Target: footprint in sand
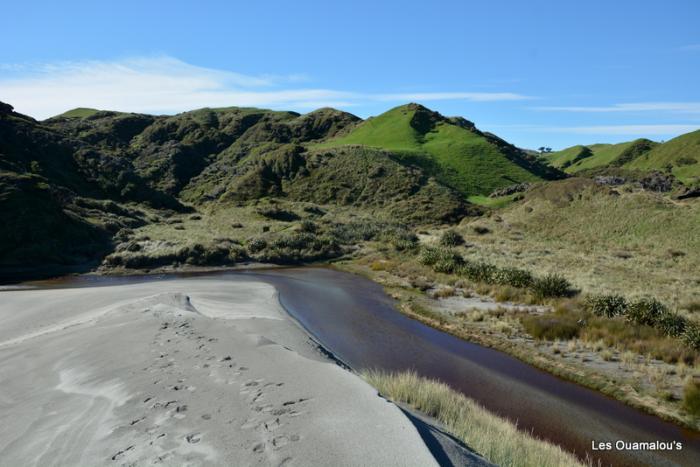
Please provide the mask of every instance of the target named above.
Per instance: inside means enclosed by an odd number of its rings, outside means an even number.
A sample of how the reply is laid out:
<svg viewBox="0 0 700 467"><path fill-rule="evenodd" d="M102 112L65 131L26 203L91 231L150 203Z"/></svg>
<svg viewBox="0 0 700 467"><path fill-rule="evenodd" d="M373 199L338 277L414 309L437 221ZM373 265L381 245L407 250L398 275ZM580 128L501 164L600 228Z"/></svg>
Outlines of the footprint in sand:
<svg viewBox="0 0 700 467"><path fill-rule="evenodd" d="M200 442L202 438L202 436L199 432L195 432L190 434L185 437L186 441L191 444L196 444Z"/></svg>
<svg viewBox="0 0 700 467"><path fill-rule="evenodd" d="M128 451L132 450L136 446L132 445L120 451L119 451L111 457L111 460L115 461L119 459L125 455Z"/></svg>

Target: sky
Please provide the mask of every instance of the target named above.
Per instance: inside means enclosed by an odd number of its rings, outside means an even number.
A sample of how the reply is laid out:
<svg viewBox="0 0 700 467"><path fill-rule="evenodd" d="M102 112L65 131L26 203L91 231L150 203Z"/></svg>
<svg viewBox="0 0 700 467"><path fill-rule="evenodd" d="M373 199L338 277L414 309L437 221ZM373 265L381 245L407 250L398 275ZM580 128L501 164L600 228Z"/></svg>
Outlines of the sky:
<svg viewBox="0 0 700 467"><path fill-rule="evenodd" d="M14 106L16 111L42 119L79 107L162 114L170 114L202 107L251 106L305 112L328 105L366 118L407 102L417 102L446 115L459 115L523 148L546 146L557 149L577 144L624 141L640 137L663 141L700 127L700 0L572 1L551 0L429 1L254 1L41 1L4 2L0 72L0 100Z"/></svg>

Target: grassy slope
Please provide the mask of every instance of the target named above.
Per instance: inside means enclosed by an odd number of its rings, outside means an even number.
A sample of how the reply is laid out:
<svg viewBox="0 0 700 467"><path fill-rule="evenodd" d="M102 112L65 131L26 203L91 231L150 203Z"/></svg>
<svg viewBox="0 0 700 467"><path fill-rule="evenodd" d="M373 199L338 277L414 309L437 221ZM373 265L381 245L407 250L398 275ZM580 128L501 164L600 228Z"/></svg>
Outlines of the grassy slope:
<svg viewBox="0 0 700 467"><path fill-rule="evenodd" d="M683 182L691 182L700 179L700 130L682 135L656 147L625 166L629 168L634 169L650 170L651 169L662 170L669 165L673 166L672 173Z"/></svg>
<svg viewBox="0 0 700 467"><path fill-rule="evenodd" d="M84 118L89 117L95 114L100 111L98 109L88 108L84 108L75 108L63 113L56 116L56 117L75 118Z"/></svg>
<svg viewBox="0 0 700 467"><path fill-rule="evenodd" d="M596 144L585 146L580 145L574 146L548 154L545 159L553 166L561 169L568 173L575 173L581 170L595 168L610 164L626 149L633 143L631 142L624 142L616 144ZM593 155L583 159L576 163L572 163L586 146L592 151Z"/></svg>
<svg viewBox="0 0 700 467"><path fill-rule="evenodd" d="M685 183L692 183L700 180L700 129L675 138L662 144L652 143L643 139L615 144L596 144L585 146L578 145L548 154L543 158L552 166L561 169L570 174L574 174L587 169L593 169L608 166L613 163L628 150L632 150L634 145L645 143L651 145L651 149L644 148L645 153L630 162L623 164L624 168L648 171L653 170L665 171L668 166L672 166L672 173L679 179ZM575 163L573 162L587 146L594 154Z"/></svg>
<svg viewBox="0 0 700 467"><path fill-rule="evenodd" d="M334 147L344 145L362 145L381 148L397 153L397 157L407 162L422 166L439 179L466 195L488 194L497 188L521 182L540 180L537 176L507 159L496 146L477 133L445 121L439 121L431 131L422 132L412 126L411 122L416 112L411 106L401 106L364 122L347 134L323 143L319 147Z"/></svg>
<svg viewBox="0 0 700 467"><path fill-rule="evenodd" d="M470 250L472 256L503 266L522 264L540 274L560 270L578 287L593 293L619 293L632 296L652 295L675 307L700 299L700 289L694 272L700 260L700 238L695 233L700 222L700 204L696 202L674 202L660 196L646 192L622 193L618 196L608 194L609 190L597 188L575 188L576 178L564 181L552 182L527 194L526 199L499 212L502 223L492 218L476 219L471 223L487 227L494 233L487 235L477 235L467 226L459 229L469 243L477 247Z"/></svg>
<svg viewBox="0 0 700 467"><path fill-rule="evenodd" d="M633 142L622 142L624 143L612 144L596 144L588 146L593 151L593 156L582 160L571 167L570 173L575 173L581 170L595 168L607 165L611 163L620 156L622 152L630 146Z"/></svg>
<svg viewBox="0 0 700 467"><path fill-rule="evenodd" d="M555 151L544 155L544 159L552 166L560 169L567 163L569 163L575 159L581 152L585 147L581 145L577 145L575 146L569 147L559 151Z"/></svg>

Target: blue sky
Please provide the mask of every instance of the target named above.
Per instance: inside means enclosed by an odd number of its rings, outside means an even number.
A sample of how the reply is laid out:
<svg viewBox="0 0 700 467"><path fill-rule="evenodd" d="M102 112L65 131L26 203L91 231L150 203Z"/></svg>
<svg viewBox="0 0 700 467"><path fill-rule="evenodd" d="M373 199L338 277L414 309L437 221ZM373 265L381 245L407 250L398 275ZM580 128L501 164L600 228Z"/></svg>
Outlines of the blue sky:
<svg viewBox="0 0 700 467"><path fill-rule="evenodd" d="M0 99L39 119L79 106L154 113L171 113L206 106L249 105L305 112L326 104L366 117L413 100L448 115L460 115L522 147L549 146L559 148L579 143L616 142L644 136L660 141L700 127L700 2L694 0L574 1L363 1L343 2L317 1L81 1L43 2L28 0L3 4L3 45L0 49Z"/></svg>

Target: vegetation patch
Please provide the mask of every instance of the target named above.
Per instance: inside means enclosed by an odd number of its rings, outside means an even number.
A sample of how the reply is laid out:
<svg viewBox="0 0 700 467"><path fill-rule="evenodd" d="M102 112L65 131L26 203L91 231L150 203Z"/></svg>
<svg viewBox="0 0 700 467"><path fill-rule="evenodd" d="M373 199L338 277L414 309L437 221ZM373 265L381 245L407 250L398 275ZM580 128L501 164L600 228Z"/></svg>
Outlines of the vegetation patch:
<svg viewBox="0 0 700 467"><path fill-rule="evenodd" d="M553 313L546 313L542 315L526 316L521 319L521 323L528 334L538 339L553 340L568 340L578 336L582 328L580 316L575 314L562 311L558 311Z"/></svg>
<svg viewBox="0 0 700 467"><path fill-rule="evenodd" d="M377 371L365 371L362 376L384 396L394 401L406 404L410 407L438 420L451 433L490 462L500 466L523 467L544 467L555 466L568 467L584 465L577 458L555 445L536 438L531 434L519 430L515 424L488 411L474 401L455 391L445 384L437 381L420 377L415 372L395 373L385 373Z"/></svg>

